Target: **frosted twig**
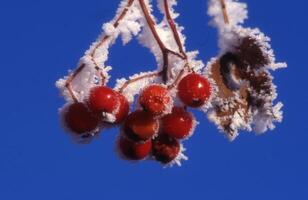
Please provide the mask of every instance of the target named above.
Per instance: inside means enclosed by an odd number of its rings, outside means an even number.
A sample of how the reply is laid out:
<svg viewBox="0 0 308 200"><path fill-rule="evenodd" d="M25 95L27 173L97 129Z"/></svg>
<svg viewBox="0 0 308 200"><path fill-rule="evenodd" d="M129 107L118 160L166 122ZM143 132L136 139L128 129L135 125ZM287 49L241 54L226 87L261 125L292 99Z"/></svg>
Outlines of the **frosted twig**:
<svg viewBox="0 0 308 200"><path fill-rule="evenodd" d="M184 59L187 59L187 56L182 43L178 32L174 21L172 17L171 16L169 7L168 0L164 0L164 6L167 20L170 27L173 33L173 35L178 46L179 50L179 52L183 55Z"/></svg>
<svg viewBox="0 0 308 200"><path fill-rule="evenodd" d="M115 29L116 28L119 26L120 22L126 15L129 9L133 4L135 0L129 0L126 7L119 16L119 17L114 23L113 25ZM95 60L94 61L94 56L98 48L102 45L103 45L106 40L110 38L110 37L111 36L107 35L100 41L102 42L98 43L96 47L95 47L90 55L91 57L91 59L95 65L96 68L99 69L99 67Z"/></svg>
<svg viewBox="0 0 308 200"><path fill-rule="evenodd" d="M168 53L172 54L182 59L187 60L187 56L184 50L184 48L177 30L176 27L175 23L172 17L171 16L168 3L168 0L164 0L164 5L166 16L166 18L173 33L174 38L179 48L179 53L178 53L166 48L165 44L162 41L156 30L154 21L150 16L150 14L144 3L145 2L140 2L141 9L143 10L147 23L149 26L151 30L155 40L156 40L163 54L164 62L164 66L166 66L169 71L168 60ZM142 76L129 80L123 84L123 85L119 90L119 92L123 92L129 85L143 79L158 76L164 76L164 74L168 73L170 73L163 70L162 71L155 73L149 74ZM182 70L182 71L176 81L177 83L178 79L180 79L182 74L184 74L184 70ZM187 65L188 67L187 61L186 62L184 65L184 69ZM171 87L173 87L174 83Z"/></svg>
<svg viewBox="0 0 308 200"><path fill-rule="evenodd" d="M145 0L139 0L139 3L141 7L141 9L143 13L147 23L153 35L153 36L157 43L162 53L163 59L163 65L162 74L162 78L164 82L167 82L168 78L168 74L169 58L169 53L170 53L179 57L183 59L185 58L184 56L167 48L160 38L160 37L155 27L156 24L152 18L148 10L144 1Z"/></svg>
<svg viewBox="0 0 308 200"><path fill-rule="evenodd" d="M66 81L65 86L68 90L72 98L75 102L78 102L77 98L74 93L72 88L71 84L75 77L84 69L86 65L83 62L70 76ZM104 44L110 37L110 35L105 35L102 39L96 46L90 54L91 60L95 66L96 71L100 71L100 68L96 61L94 59L95 54L98 48ZM116 28L119 26L120 22L126 15L129 9L133 4L135 0L129 0L126 7L121 13L114 23L113 24L114 28ZM100 74L102 81L103 86L105 83L105 77L103 73L101 71Z"/></svg>
<svg viewBox="0 0 308 200"><path fill-rule="evenodd" d="M230 23L228 14L226 6L225 0L220 0L220 2L221 6L224 19L224 21L227 25L228 24Z"/></svg>
<svg viewBox="0 0 308 200"><path fill-rule="evenodd" d="M170 90L176 86L177 86L177 85L183 76L185 74L186 70L191 71L191 67L190 69L189 65L187 61L184 65L183 69L179 72L178 76L177 76L172 84L168 85L168 89Z"/></svg>
<svg viewBox="0 0 308 200"><path fill-rule="evenodd" d="M83 70L86 65L84 64L80 65L73 73L73 74L70 75L65 84L65 86L69 92L74 102L78 102L78 100L74 93L72 88L71 83L78 74Z"/></svg>
<svg viewBox="0 0 308 200"><path fill-rule="evenodd" d="M143 79L150 78L157 76L163 75L162 74L163 71L159 72L155 72L150 74L147 74L142 76L136 77L138 78L131 79L125 82L121 88L120 87L119 91L121 94L130 84L134 83Z"/></svg>

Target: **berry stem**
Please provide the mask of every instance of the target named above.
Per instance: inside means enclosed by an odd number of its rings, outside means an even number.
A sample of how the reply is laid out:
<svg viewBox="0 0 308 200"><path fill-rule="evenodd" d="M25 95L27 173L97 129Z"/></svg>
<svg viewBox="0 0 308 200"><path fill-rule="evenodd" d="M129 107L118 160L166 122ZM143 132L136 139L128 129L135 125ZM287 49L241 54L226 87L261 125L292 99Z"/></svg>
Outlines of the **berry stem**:
<svg viewBox="0 0 308 200"><path fill-rule="evenodd" d="M179 82L184 75L186 71L187 69L187 71L191 71L191 70L188 63L186 62L184 65L182 70L181 70L176 78L172 84L168 85L167 89L168 88L170 90L174 88Z"/></svg>
<svg viewBox="0 0 308 200"><path fill-rule="evenodd" d="M78 102L78 100L72 88L72 86L71 84L75 77L84 69L86 65L83 63L74 71L66 81L65 86L68 90L74 102ZM95 66L95 68L98 72L99 71L101 70L98 64L95 60L94 57L98 48L104 44L110 37L109 35L105 35L101 40L95 47L91 53L90 55L91 59L91 60ZM136 1L134 0L128 0L127 6L125 8L113 24L114 28L117 28L119 25L121 21L126 15L129 9L133 4ZM102 85L105 85L105 80L106 78L102 72L100 72L100 74L102 81Z"/></svg>
<svg viewBox="0 0 308 200"><path fill-rule="evenodd" d="M121 88L119 90L120 93L124 93L123 92L130 84L134 83L143 79L150 78L157 76L161 76L163 73L163 71L159 72L155 72L141 76L138 77L134 79L131 79L125 82Z"/></svg>
<svg viewBox="0 0 308 200"><path fill-rule="evenodd" d="M230 23L228 14L226 6L225 0L220 0L220 2L222 10L224 20L225 24L229 24Z"/></svg>

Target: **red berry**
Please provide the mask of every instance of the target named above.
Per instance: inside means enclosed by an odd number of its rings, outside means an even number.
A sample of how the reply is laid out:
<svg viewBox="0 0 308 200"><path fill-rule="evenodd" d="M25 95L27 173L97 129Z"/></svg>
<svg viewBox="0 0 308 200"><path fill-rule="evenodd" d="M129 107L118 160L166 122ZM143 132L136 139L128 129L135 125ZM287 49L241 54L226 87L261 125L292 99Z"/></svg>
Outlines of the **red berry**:
<svg viewBox="0 0 308 200"><path fill-rule="evenodd" d="M116 121L114 122L116 123L120 123L124 121L127 116L129 112L129 104L127 100L122 94L117 92L117 94L119 101L119 106L115 114Z"/></svg>
<svg viewBox="0 0 308 200"><path fill-rule="evenodd" d="M129 115L126 120L124 124L124 133L129 137L137 141L145 141L149 139L154 135L157 133L159 126L159 121L155 119L153 115L147 112L141 110L137 110Z"/></svg>
<svg viewBox="0 0 308 200"><path fill-rule="evenodd" d="M205 104L205 103L209 98L211 94L211 87L209 82L207 79L200 75L195 73L191 73L183 78L180 82L178 86L178 95L182 102L186 105L192 107L199 107Z"/></svg>
<svg viewBox="0 0 308 200"><path fill-rule="evenodd" d="M152 85L150 86L145 88L142 92L139 98L139 102L142 107L147 111L155 115L160 115L164 113L168 108L168 104L170 104L171 100L168 89L162 86L158 85Z"/></svg>
<svg viewBox="0 0 308 200"><path fill-rule="evenodd" d="M119 104L119 100L118 96L116 92L110 88L103 86L97 86L99 87L95 87L91 90L88 102L90 109L94 111L95 112L100 112L113 113L118 108Z"/></svg>
<svg viewBox="0 0 308 200"><path fill-rule="evenodd" d="M152 145L152 141L150 140L146 141L142 143L138 143L123 136L120 136L119 140L118 141L118 149L121 154L125 159L132 160L141 160L145 158L150 154Z"/></svg>
<svg viewBox="0 0 308 200"><path fill-rule="evenodd" d="M164 135L160 135L152 141L152 153L155 159L160 162L164 164L168 164L169 163L176 159L180 152L180 144L178 140L167 135L162 134Z"/></svg>
<svg viewBox="0 0 308 200"><path fill-rule="evenodd" d="M106 113L111 114L115 117L113 119L109 119L105 118L104 120L108 122L116 123L120 123L125 119L128 114L129 110L129 104L126 98L120 93L115 91L110 88L103 86L100 86L93 88L90 93L90 96L88 100L89 107L95 112L100 113Z"/></svg>
<svg viewBox="0 0 308 200"><path fill-rule="evenodd" d="M194 119L191 113L187 112L184 108L178 107L174 107L171 113L167 115L162 118L162 129L161 127L162 133L163 133L175 138L179 139L183 139L187 137L188 137L192 130L194 124Z"/></svg>
<svg viewBox="0 0 308 200"><path fill-rule="evenodd" d="M87 133L93 131L98 127L99 121L97 116L89 110L87 106L83 103L74 103L70 105L69 106L69 107L64 110L63 117L65 125L68 129L75 133L80 134Z"/></svg>

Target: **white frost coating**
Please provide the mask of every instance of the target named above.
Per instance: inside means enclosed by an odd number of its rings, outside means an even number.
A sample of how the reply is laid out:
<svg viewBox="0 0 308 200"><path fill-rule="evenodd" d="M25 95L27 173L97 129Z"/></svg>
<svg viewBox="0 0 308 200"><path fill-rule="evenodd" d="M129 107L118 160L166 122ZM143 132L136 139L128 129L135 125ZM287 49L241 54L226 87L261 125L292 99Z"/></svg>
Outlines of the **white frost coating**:
<svg viewBox="0 0 308 200"><path fill-rule="evenodd" d="M75 77L71 84L75 95L79 101L84 101L87 97L91 88L101 83L100 80L100 72L106 77L106 83L108 82L109 78L108 72L113 68L109 66L105 66L105 62L108 60L109 54L109 47L114 43L118 36L122 36L123 45L127 43L131 40L133 36L138 36L140 43L149 48L156 58L158 65L158 71L162 70L163 59L161 51L145 19L138 1L135 1L134 3L129 9L126 15L119 23L117 27L113 25L119 17L121 13L127 6L128 0L123 0L120 5L114 19L107 23L103 24L102 28L104 32L98 38L85 53L85 54L80 60L79 66L83 64L85 65L84 69ZM159 37L167 48L175 52L179 51L176 41L174 39L172 31L171 31L166 18L165 18L159 23L157 23L156 27ZM124 95L130 103L134 102L134 96L140 92L140 89L158 79L155 77L141 80L129 85L124 91ZM171 71L171 74L169 78L169 83L174 82L173 78L181 71L184 65L184 61L176 56L172 55L169 55L169 67ZM192 69L199 73L204 66L202 61L196 59L198 51L187 52L188 60ZM68 76L58 80L56 84L67 101L72 101L72 97L68 92L65 86ZM174 6L178 3L174 0L170 0L168 3L170 7L170 14L174 19L180 15L174 12ZM185 51L185 37L181 32L184 28L175 24ZM122 78L117 80L117 84L115 89L119 89L127 80ZM149 0L145 0L145 3L150 13L150 16L156 21L154 16L151 14L152 8ZM128 78L135 79L148 73L140 73ZM164 13L164 9L161 1L158 2L161 11ZM105 36L109 36L103 43L102 42ZM143 33L139 34L141 30L141 28ZM99 67L99 71L95 68Z"/></svg>
<svg viewBox="0 0 308 200"><path fill-rule="evenodd" d="M206 103L199 109L205 113L210 109L213 107L213 102L216 96L217 96L218 88L215 82L212 78L210 78L212 73L211 72L210 67L207 67L204 69L203 76L206 77L209 82L211 87L210 88L210 96L208 100L207 99ZM214 63L214 59L213 59L208 63Z"/></svg>
<svg viewBox="0 0 308 200"><path fill-rule="evenodd" d="M208 119L213 122L214 122L217 127L218 127L219 131L223 133L229 140L230 141L234 141L239 135L239 130L241 130L252 131L251 124L251 119L248 119L248 121L242 117L245 115L243 113L245 112L241 109L237 111L232 115L224 118L225 119L229 119L231 120L230 129L228 133L226 133L224 127L222 127L220 122L221 118L217 116L217 114L214 109L210 109L208 113Z"/></svg>
<svg viewBox="0 0 308 200"><path fill-rule="evenodd" d="M142 89L151 83L156 82L154 81L158 79L156 76L152 76L151 78L147 78L141 79L132 83L130 83L130 85L124 89L122 94L127 98L128 102L133 103L135 95L139 94ZM150 75L155 73L157 72L142 72L140 73L139 73L129 77L129 80L135 79L139 77ZM115 90L118 90L123 87L123 86L128 80L124 78L120 79L117 79L117 83L115 87Z"/></svg>
<svg viewBox="0 0 308 200"><path fill-rule="evenodd" d="M229 20L231 26L235 26L243 24L246 18L247 19L248 17L247 4L238 2L238 0L225 0L226 5L228 13ZM215 26L216 27L221 31L230 27L226 26L224 20L221 7L220 0L209 0L209 4L208 15L212 17L211 25Z"/></svg>
<svg viewBox="0 0 308 200"><path fill-rule="evenodd" d="M193 114L191 113L189 113L193 120L192 125L192 126L187 137L182 140L187 140L191 138L195 132L196 127L199 125L199 121L197 121L197 120Z"/></svg>
<svg viewBox="0 0 308 200"><path fill-rule="evenodd" d="M275 63L271 64L270 68L268 68L274 71L278 69L288 68L286 67L288 66L287 63L283 62L281 63Z"/></svg>
<svg viewBox="0 0 308 200"><path fill-rule="evenodd" d="M164 168L173 167L175 165L179 166L180 168L182 165L182 161L187 161L188 159L188 158L184 153L186 150L183 145L184 144L180 143L180 149L178 154L176 158L172 161L166 164L164 164Z"/></svg>
<svg viewBox="0 0 308 200"><path fill-rule="evenodd" d="M238 41L240 41L240 38L247 37L249 37L255 39L257 43L260 47L262 51L264 56L269 58L269 64L268 66L264 66L267 67L268 69L275 70L281 68L286 68L288 64L284 63L276 63L276 59L274 53L274 52L270 44L271 39L263 33L257 28L253 29L249 28L237 27L233 28L234 32L237 36L239 38ZM233 46L239 43L234 41Z"/></svg>
<svg viewBox="0 0 308 200"><path fill-rule="evenodd" d="M103 30L105 34L109 36L113 35L116 31L116 30L113 24L109 22L104 24L103 25Z"/></svg>
<svg viewBox="0 0 308 200"><path fill-rule="evenodd" d="M142 26L138 21L142 16L142 14L136 4L136 6L134 6L128 11L128 15L125 18L123 22L120 26L119 24L119 30L121 31L122 39L124 45L128 43L133 37L133 36L137 36L138 34L141 30Z"/></svg>
<svg viewBox="0 0 308 200"><path fill-rule="evenodd" d="M98 38L89 48L85 53L85 54L80 60L78 66L85 65L83 69L74 79L71 85L73 90L76 97L79 101L83 101L87 96L91 88L100 83L100 77L101 72L105 77L105 83L107 83L109 79L108 73L112 68L109 66L105 66L105 62L107 61L109 52L109 48L115 41L120 34L124 44L128 43L131 40L132 36L136 36L141 30L141 24L137 22L142 16L136 3L134 3L131 7L127 8L128 0L123 0L120 4L116 15L113 20L103 25L102 28L104 32ZM62 94L67 101L72 101L72 97L68 92L65 86L66 81L69 76L67 76L57 81L56 86L60 89ZM124 9L129 9L125 17L120 20L117 27L114 24ZM95 69L98 68L99 70Z"/></svg>
<svg viewBox="0 0 308 200"><path fill-rule="evenodd" d="M150 49L155 56L156 60L158 64L158 70L162 69L163 60L161 50L153 37L153 35L149 28L150 27L145 26L139 38L140 43L144 46ZM159 23L155 22L158 24L155 27L162 41L167 48L175 52L179 52L177 44L173 36L173 34L168 24L166 17ZM198 51L194 51L192 52L187 52L188 59L192 67L198 71L204 67L203 61L196 60L196 56L198 55ZM169 68L173 71L181 71L173 68L183 68L183 60L173 55L169 55ZM173 7L177 5L177 1L173 0L169 0L168 3L170 10L170 15L175 19L180 15L175 12ZM175 23L180 39L183 45L184 50L185 52L185 41L186 39L182 32L184 28ZM163 0L159 0L158 5L162 13L165 14L164 6L163 4ZM142 24L146 24L145 19L143 19ZM151 15L154 20L156 19ZM147 6L150 8L150 5Z"/></svg>
<svg viewBox="0 0 308 200"><path fill-rule="evenodd" d="M262 112L259 112L254 115L253 124L253 129L257 134L261 134L266 132L268 129L273 130L275 127L274 122L281 122L283 118L283 113L281 110L281 109L283 106L284 105L280 102L275 105L275 106L267 108L269 109Z"/></svg>

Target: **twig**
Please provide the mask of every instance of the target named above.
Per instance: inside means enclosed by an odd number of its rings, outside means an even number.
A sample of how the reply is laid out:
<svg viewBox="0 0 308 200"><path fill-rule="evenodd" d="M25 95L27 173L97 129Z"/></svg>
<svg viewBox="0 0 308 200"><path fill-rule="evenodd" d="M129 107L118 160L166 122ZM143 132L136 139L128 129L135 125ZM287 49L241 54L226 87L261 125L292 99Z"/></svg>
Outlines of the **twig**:
<svg viewBox="0 0 308 200"><path fill-rule="evenodd" d="M188 63L186 62L184 65L182 70L181 70L176 78L172 84L168 85L167 89L168 88L170 90L174 88L176 85L177 87L177 85L185 73L187 71L185 70L190 71L191 71L191 69Z"/></svg>
<svg viewBox="0 0 308 200"><path fill-rule="evenodd" d="M168 91L169 90L173 89L179 82L179 81L182 77L184 75L185 71L183 68L179 73L175 80L172 84L168 85L167 89L168 87Z"/></svg>
<svg viewBox="0 0 308 200"><path fill-rule="evenodd" d="M228 24L230 23L228 14L226 6L225 0L220 0L220 2L221 6L224 19L224 21L227 25Z"/></svg>
<svg viewBox="0 0 308 200"><path fill-rule="evenodd" d="M182 43L178 32L174 21L172 17L171 16L169 7L168 0L164 0L164 5L166 16L166 18L171 29L173 33L173 35L178 46L179 50L179 52L183 55L184 59L187 59L187 56L184 50L183 44Z"/></svg>
<svg viewBox="0 0 308 200"><path fill-rule="evenodd" d="M153 77L162 75L163 71L159 72L156 72L152 73L137 77L138 78L132 79L131 79L125 82L121 88L119 90L120 93L124 93L122 92L131 84L146 78L151 78Z"/></svg>
<svg viewBox="0 0 308 200"><path fill-rule="evenodd" d="M162 53L163 61L162 78L165 83L166 83L168 79L168 75L169 71L168 72L169 66L169 56L168 58L169 53L170 53L179 57L182 59L186 59L182 55L171 50L167 48L160 38L155 26L156 24L152 18L150 14L144 1L145 0L139 0L139 3L145 18L148 25L153 35L153 36L157 43Z"/></svg>
<svg viewBox="0 0 308 200"><path fill-rule="evenodd" d="M80 65L69 77L68 77L66 81L65 86L69 92L74 102L78 102L78 100L73 91L71 84L75 77L85 68L85 64Z"/></svg>
<svg viewBox="0 0 308 200"><path fill-rule="evenodd" d="M85 64L81 64L70 76L67 80L65 86L68 90L72 98L75 102L78 102L78 100L73 91L71 84L75 77L85 68ZM110 37L109 35L105 35L99 43L98 43L90 54L91 60L95 66L96 71L100 71L100 68L98 64L95 60L94 57L98 48L104 44ZM126 7L119 16L113 24L114 28L116 28L119 26L120 22L126 15L129 9L133 4L135 0L129 0ZM106 78L102 72L100 72L101 80L102 78L102 82L103 86L105 84L105 80Z"/></svg>
<svg viewBox="0 0 308 200"><path fill-rule="evenodd" d="M145 18L155 39L156 40L158 45L162 52L163 56L164 67L162 71L157 73L147 74L148 75L138 77L134 79L129 80L126 82L124 84L119 90L119 92L123 92L129 85L143 79L152 77L157 76L163 76L163 80L166 81L167 77L167 73L171 73L170 72L166 70L169 70L168 61L169 63L168 53L172 54L184 60L186 60L187 56L184 50L183 44L182 43L174 21L170 13L168 2L166 0L164 5L165 7L166 17L168 21L170 27L173 33L173 35L177 44L179 48L179 53L173 51L167 48L162 41L159 36L155 27L156 23L154 21L151 17L149 12L145 5L144 1L139 1L142 10L145 16ZM170 84L172 85L167 88L171 88L182 77L182 73L183 75L185 71L183 68L183 70L177 78L177 79L174 84ZM186 61L185 65L186 66L188 66Z"/></svg>
<svg viewBox="0 0 308 200"><path fill-rule="evenodd" d="M186 70L191 71L192 71L187 59L188 59L187 55L184 49L184 46L180 38L179 33L177 29L176 24L174 20L171 15L169 6L168 1L169 0L164 0L164 5L166 18L169 25L173 33L173 35L179 49L179 51L183 56L186 61L184 65L182 70L181 70L173 83L168 86L168 89L171 89L175 87L183 76L185 74Z"/></svg>
<svg viewBox="0 0 308 200"><path fill-rule="evenodd" d="M115 29L116 28L119 26L120 22L126 15L129 9L133 4L135 0L129 0L126 7L119 16L117 20L116 20L113 25ZM95 47L90 55L92 60L95 65L95 67L99 69L99 67L95 60L94 61L94 56L96 53L97 49L105 43L105 41L109 39L110 37L109 35L105 35L103 39L102 38L101 42L96 45L96 47Z"/></svg>

